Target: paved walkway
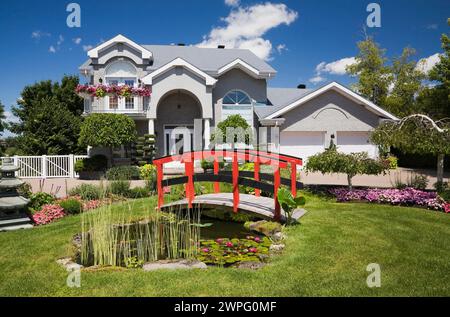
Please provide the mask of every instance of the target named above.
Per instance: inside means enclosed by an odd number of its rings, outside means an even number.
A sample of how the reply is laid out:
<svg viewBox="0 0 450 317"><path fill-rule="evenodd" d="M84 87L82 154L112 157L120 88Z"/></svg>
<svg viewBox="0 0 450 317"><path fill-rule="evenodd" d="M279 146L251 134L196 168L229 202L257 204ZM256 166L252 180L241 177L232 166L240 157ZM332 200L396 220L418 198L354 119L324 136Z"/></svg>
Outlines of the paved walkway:
<svg viewBox="0 0 450 317"><path fill-rule="evenodd" d="M401 168L397 170L391 171L385 175L371 176L356 176L353 181L355 186L365 186L386 188L393 187L397 179L401 179L403 183L407 183L408 178L410 177L411 173L417 173L427 175L429 181L428 186L429 189L433 189L433 185L436 181L435 171L429 170L414 170ZM83 183L89 183L97 185L101 184L102 181L91 181L67 178L55 178L53 179L23 179L32 185L33 192L44 190L43 191L55 194L59 197L65 197L69 190ZM325 175L318 173L310 173L308 174L301 172L300 180L306 184L333 185L347 185L347 180L346 175L341 174ZM137 187L146 185L144 181L131 181L131 187ZM448 180L450 176L448 172L445 176ZM106 185L107 181L102 182Z"/></svg>

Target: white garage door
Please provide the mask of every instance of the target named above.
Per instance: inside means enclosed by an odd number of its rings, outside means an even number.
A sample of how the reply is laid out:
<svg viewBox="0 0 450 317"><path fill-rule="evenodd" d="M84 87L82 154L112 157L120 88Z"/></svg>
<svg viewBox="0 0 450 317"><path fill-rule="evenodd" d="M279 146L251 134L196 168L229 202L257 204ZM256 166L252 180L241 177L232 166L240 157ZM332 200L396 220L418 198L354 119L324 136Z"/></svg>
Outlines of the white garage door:
<svg viewBox="0 0 450 317"><path fill-rule="evenodd" d="M369 138L369 132L344 131L346 132L337 132L337 142L338 150L345 153L360 152L368 152L370 157L375 157L379 154L376 146L370 143Z"/></svg>
<svg viewBox="0 0 450 317"><path fill-rule="evenodd" d="M280 153L293 156L302 158L306 163L308 157L324 151L325 136L325 132L303 132L298 131L294 132L280 132Z"/></svg>

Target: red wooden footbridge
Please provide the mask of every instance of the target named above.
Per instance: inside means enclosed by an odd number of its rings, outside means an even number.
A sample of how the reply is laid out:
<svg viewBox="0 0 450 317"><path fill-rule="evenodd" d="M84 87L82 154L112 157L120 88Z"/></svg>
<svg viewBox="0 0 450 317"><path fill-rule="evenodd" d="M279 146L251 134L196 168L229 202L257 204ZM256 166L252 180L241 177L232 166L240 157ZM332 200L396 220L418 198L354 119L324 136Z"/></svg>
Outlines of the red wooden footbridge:
<svg viewBox="0 0 450 317"><path fill-rule="evenodd" d="M282 184L289 187L294 197L297 195L297 190L302 188L303 184L297 181L297 167L303 164L302 159L296 157L274 153L248 149L246 150L211 150L188 152L182 154L163 157L153 161L157 169L158 210L164 209L179 205L186 205L189 209L196 205L201 205L210 207L219 206L231 207L236 214L240 210L255 213L266 218L272 218L279 221L283 221L284 216L277 197L278 190ZM186 199L164 205L164 188L178 184L185 184ZM171 162L179 162L184 164L185 176L163 179L164 165ZM195 197L195 182L214 182L214 193ZM203 159L213 162L213 173L194 173L194 161ZM226 158L231 158L232 171L220 171L220 162ZM254 171L239 171L239 162L254 162ZM239 185L255 188L255 195L239 194ZM219 183L227 183L232 184L232 193L221 193ZM270 174L260 172L261 165L270 165L274 173ZM280 169L290 169L291 179L281 178ZM260 192L272 193L274 198L262 197ZM300 210L294 218L300 217L304 212Z"/></svg>

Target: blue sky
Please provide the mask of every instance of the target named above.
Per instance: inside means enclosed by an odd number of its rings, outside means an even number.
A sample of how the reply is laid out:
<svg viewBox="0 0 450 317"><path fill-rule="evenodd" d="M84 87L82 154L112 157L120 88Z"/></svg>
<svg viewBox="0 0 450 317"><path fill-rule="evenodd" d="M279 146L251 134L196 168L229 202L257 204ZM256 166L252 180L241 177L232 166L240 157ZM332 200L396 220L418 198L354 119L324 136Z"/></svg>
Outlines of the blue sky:
<svg viewBox="0 0 450 317"><path fill-rule="evenodd" d="M39 1L0 1L0 32L3 43L0 52L0 64L2 72L0 79L0 99L8 111L15 102L24 86L45 79L59 80L64 74L78 74L78 68L87 58L85 50L120 33L141 44L166 44L177 43L215 45L219 42L226 42L227 46L250 47L278 70L278 76L268 84L277 87L293 87L302 82L311 87L335 80L348 85L354 80L342 74L342 69L357 53L356 42L363 38L363 29L368 13L365 9L369 3L375 2L381 5L381 28L367 28L367 33L373 36L387 51L388 56L398 55L406 45L417 49L417 58L428 58L440 52L440 35L449 30L446 21L450 14L450 2L446 0L409 1L405 0L373 1L354 0L292 1L199 0L161 1L140 0L76 1L81 7L81 28L69 28L66 24L66 6L72 1L43 0Z"/></svg>

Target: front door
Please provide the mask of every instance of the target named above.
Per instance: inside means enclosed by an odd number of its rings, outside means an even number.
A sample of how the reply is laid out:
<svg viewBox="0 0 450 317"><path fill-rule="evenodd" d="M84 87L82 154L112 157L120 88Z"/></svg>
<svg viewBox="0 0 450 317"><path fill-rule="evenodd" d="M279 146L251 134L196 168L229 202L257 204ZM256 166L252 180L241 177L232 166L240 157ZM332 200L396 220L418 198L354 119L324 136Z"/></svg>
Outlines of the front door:
<svg viewBox="0 0 450 317"><path fill-rule="evenodd" d="M164 128L164 146L165 150L164 152L166 156L171 155L181 154L187 152L193 151L194 147L193 141L194 129L192 125L181 125L173 126L165 125Z"/></svg>

